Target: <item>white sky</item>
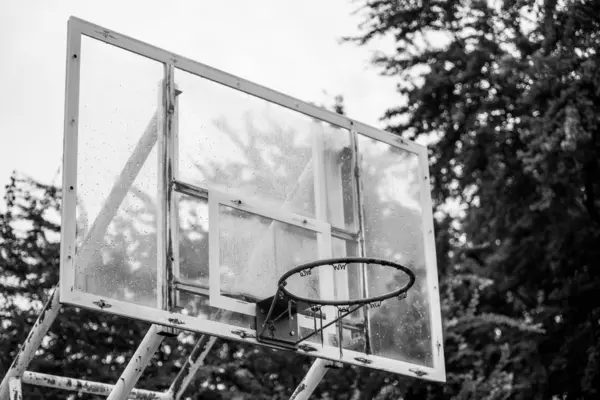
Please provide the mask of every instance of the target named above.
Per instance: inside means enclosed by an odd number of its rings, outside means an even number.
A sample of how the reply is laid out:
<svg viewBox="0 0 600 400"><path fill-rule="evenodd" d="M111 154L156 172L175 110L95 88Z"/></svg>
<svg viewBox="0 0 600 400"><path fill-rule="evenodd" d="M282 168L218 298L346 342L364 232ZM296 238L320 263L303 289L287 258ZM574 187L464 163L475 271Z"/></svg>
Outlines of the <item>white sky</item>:
<svg viewBox="0 0 600 400"><path fill-rule="evenodd" d="M353 44L339 44L340 37L357 34L361 17L351 15L358 5L350 0L306 0L299 2L276 0L246 1L122 1L106 0L101 2L81 1L4 1L0 15L0 81L3 91L0 101L0 194L13 169L50 183L56 176L62 157L65 52L67 20L72 15L242 77L301 99L331 105L336 94L344 95L349 116L372 125L381 126L379 118L387 108L399 102L393 79L380 77L369 62L375 47L361 48Z"/></svg>

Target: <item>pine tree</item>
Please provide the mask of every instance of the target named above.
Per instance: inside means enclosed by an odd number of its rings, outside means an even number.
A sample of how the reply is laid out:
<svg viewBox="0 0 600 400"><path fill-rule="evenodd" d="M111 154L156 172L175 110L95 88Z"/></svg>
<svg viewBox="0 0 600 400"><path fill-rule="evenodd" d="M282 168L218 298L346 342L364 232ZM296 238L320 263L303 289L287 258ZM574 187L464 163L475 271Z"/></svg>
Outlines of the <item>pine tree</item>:
<svg viewBox="0 0 600 400"><path fill-rule="evenodd" d="M600 381L598 366L600 302L593 294L600 286L597 264L600 234L598 191L600 187L600 144L597 113L599 97L600 4L596 1L412 1L378 0L365 3L361 37L351 39L363 45L385 35L395 39L397 53L378 55L374 61L384 74L400 79L399 92L405 96L406 103L389 109L384 117L390 131L407 138L431 141L431 173L438 220L438 249L443 283L448 383L444 388L413 384L405 398L582 398L596 397ZM461 211L451 216L449 204L458 204Z"/></svg>

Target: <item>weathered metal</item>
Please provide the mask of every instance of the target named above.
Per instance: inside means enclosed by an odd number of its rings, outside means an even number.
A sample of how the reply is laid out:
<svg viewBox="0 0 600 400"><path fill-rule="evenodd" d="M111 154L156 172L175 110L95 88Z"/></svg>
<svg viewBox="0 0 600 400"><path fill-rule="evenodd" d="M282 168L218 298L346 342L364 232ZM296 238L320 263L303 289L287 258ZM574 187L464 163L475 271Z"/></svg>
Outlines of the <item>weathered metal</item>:
<svg viewBox="0 0 600 400"><path fill-rule="evenodd" d="M64 377L27 371L23 375L22 382L27 384L69 391L73 391L98 395L103 396L108 396L113 389L114 385L78 379ZM150 391L139 389L132 389L130 396L137 400L170 400L173 398L167 393Z"/></svg>
<svg viewBox="0 0 600 400"><path fill-rule="evenodd" d="M291 396L289 400L307 400L313 392L328 370L330 366L335 364L330 361L322 359L317 359L313 364L301 382Z"/></svg>
<svg viewBox="0 0 600 400"><path fill-rule="evenodd" d="M8 399L9 391L9 382L11 378L20 378L23 374L34 356L44 337L58 314L61 307L59 300L59 288L57 286L48 300L45 305L18 353L15 357L9 369L4 377L0 386L0 400Z"/></svg>
<svg viewBox="0 0 600 400"><path fill-rule="evenodd" d="M173 396L174 400L180 400L188 386L194 378L200 367L204 365L204 360L218 338L207 335L202 335L195 345L186 361L180 370L167 392L168 393Z"/></svg>
<svg viewBox="0 0 600 400"><path fill-rule="evenodd" d="M164 336L160 334L161 328L156 325L152 325L129 362L107 399L108 400L126 400L148 364L164 339Z"/></svg>

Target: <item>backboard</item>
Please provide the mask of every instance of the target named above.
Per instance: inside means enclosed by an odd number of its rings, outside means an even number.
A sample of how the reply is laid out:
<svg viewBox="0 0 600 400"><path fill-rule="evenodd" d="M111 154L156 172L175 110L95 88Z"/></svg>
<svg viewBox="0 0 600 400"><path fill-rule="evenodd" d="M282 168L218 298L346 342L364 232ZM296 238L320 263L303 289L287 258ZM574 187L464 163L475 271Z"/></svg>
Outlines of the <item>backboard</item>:
<svg viewBox="0 0 600 400"><path fill-rule="evenodd" d="M426 147L218 70L76 18L69 19L65 122L60 302L224 338L275 347L256 340L256 303L274 295L279 276L299 264L331 257L364 256L393 260L412 269L417 281L404 300L394 299L365 307L310 339L310 346L285 349L332 360L438 381L445 381L442 332ZM358 263L339 270L324 269L289 282L295 293L316 298L354 299L388 292L403 281L393 270ZM298 336L314 332L315 314L298 314ZM325 309L319 316L320 324L332 320L335 309Z"/></svg>

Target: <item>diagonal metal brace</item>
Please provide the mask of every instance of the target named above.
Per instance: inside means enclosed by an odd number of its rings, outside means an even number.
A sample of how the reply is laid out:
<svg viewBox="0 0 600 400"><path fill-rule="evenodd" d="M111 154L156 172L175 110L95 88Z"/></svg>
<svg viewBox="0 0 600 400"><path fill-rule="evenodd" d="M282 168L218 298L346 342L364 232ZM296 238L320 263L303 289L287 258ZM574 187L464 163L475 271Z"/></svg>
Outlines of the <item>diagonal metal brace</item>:
<svg viewBox="0 0 600 400"><path fill-rule="evenodd" d="M159 334L161 331L160 326L153 324L150 328L115 385L107 400L126 400L148 364L164 339L164 335Z"/></svg>
<svg viewBox="0 0 600 400"><path fill-rule="evenodd" d="M200 368L204 363L205 358L212 348L217 339L218 338L203 334L195 345L185 363L180 370L167 392L175 400L180 400L191 382Z"/></svg>
<svg viewBox="0 0 600 400"><path fill-rule="evenodd" d="M21 378L26 369L33 358L44 337L48 331L51 325L56 318L61 308L59 301L59 288L57 286L42 310L38 318L32 328L23 345L14 359L9 369L4 377L0 386L0 400L8 400L9 396L9 382L11 378Z"/></svg>
<svg viewBox="0 0 600 400"><path fill-rule="evenodd" d="M289 400L307 400L311 395L330 367L336 365L334 362L322 359L317 359L313 364L301 382L291 396Z"/></svg>

